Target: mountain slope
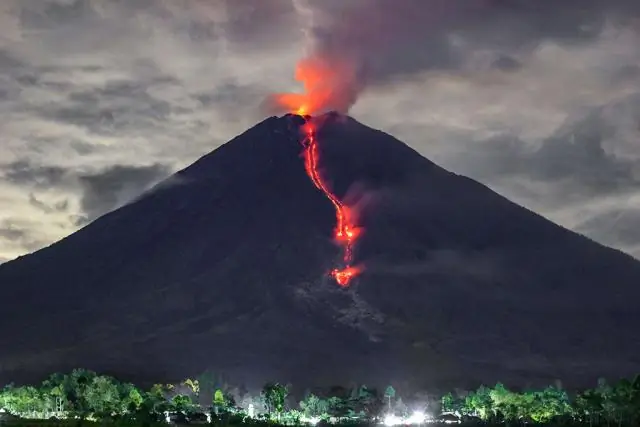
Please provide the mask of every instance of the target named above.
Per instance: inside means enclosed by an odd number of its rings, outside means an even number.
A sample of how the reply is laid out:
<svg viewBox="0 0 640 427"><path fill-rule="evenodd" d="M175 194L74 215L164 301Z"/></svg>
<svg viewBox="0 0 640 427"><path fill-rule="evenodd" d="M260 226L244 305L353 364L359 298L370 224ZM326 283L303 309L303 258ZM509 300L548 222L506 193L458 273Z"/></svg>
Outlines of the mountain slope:
<svg viewBox="0 0 640 427"><path fill-rule="evenodd" d="M472 180L447 172L395 139L348 118L329 113L318 133L323 171L336 195L361 206L361 223L366 229L356 248L356 261L365 263L366 270L349 289L341 289L325 274L342 256L331 240L335 217L332 205L307 177L301 155L300 116L271 117L196 162L133 203L103 217L49 248L0 266L0 283L7 302L1 313L0 381L27 379L57 370L83 366L153 381L177 379L213 368L240 382L255 385L275 379L307 385L362 381L368 383L403 382L412 387L501 380L521 383L558 377L573 385L604 375L624 375L640 371L635 302L640 294L640 263L621 253L592 242L514 204Z"/></svg>

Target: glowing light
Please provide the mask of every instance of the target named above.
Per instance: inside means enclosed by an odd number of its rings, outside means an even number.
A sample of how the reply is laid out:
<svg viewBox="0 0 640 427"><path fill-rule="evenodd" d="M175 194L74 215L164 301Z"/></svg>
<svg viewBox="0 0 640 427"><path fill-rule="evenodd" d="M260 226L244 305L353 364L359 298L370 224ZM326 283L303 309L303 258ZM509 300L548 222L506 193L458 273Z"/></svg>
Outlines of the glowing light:
<svg viewBox="0 0 640 427"><path fill-rule="evenodd" d="M406 419L406 423L411 424L421 424L425 423L426 420L426 416L424 412L420 411L414 411L410 417Z"/></svg>
<svg viewBox="0 0 640 427"><path fill-rule="evenodd" d="M348 286L351 280L359 274L360 274L361 270L359 267L348 266L343 269L335 269L331 271L331 275L336 281L339 285L344 287Z"/></svg>
<svg viewBox="0 0 640 427"><path fill-rule="evenodd" d="M402 423L402 419L399 417L393 414L386 414L384 418L383 422L385 426L390 427L395 426Z"/></svg>
<svg viewBox="0 0 640 427"><path fill-rule="evenodd" d="M321 418L316 416L312 417L310 417L302 416L300 419L301 421L315 426L317 424L321 421Z"/></svg>
<svg viewBox="0 0 640 427"><path fill-rule="evenodd" d="M341 287L347 287L352 279L362 271L362 267L358 267L351 265L353 261L353 247L362 230L354 224L354 212L342 203L330 190L323 180L318 170L319 158L319 154L318 145L315 133L315 125L308 119L302 129L305 135L303 140L305 167L307 174L315 186L324 193L334 206L336 213L336 227L334 231L334 239L339 245L343 247L344 254L343 259L345 267L340 269L335 269L331 271L331 275ZM303 109L306 107L301 107L298 109Z"/></svg>

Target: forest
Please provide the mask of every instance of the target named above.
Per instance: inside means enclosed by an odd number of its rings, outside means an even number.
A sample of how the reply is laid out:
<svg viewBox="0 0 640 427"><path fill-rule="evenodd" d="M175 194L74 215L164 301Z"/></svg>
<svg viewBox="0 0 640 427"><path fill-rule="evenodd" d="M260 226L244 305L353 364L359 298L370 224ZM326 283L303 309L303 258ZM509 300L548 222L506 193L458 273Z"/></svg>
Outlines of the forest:
<svg viewBox="0 0 640 427"><path fill-rule="evenodd" d="M80 422L115 422L119 425L130 423L141 425L169 422L180 424L199 419L204 423L245 424L265 423L291 425L326 423L380 423L389 426L398 424L451 423L474 425L580 425L618 427L640 425L640 376L611 383L601 380L592 388L573 393L563 389L559 383L537 390L512 390L500 382L491 387L482 385L475 390L458 390L440 396L428 393L405 395L391 385L379 390L362 385L340 386L306 391L298 401L290 394L291 384L269 383L252 393L242 387L233 386L211 372L173 384L155 384L147 389L84 369L77 369L65 374L55 373L38 385L5 386L0 393L0 410L5 419L10 415L16 420L72 420Z"/></svg>

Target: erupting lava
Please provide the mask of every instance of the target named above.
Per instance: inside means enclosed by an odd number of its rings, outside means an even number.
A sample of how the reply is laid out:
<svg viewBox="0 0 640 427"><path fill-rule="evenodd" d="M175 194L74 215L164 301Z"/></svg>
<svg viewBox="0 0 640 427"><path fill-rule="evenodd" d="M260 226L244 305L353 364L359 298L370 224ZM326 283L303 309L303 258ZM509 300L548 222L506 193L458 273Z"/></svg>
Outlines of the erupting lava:
<svg viewBox="0 0 640 427"><path fill-rule="evenodd" d="M337 268L331 271L332 276L340 286L345 287L361 272L362 268L353 265L353 246L361 230L355 226L355 218L354 211L348 207L331 192L319 172L319 151L316 136L317 121L312 120L310 115L323 111L332 110L346 112L353 103L358 89L355 63L350 59L319 55L312 55L299 61L296 68L295 78L303 84L304 92L274 94L271 99L281 108L300 116L306 120L302 129L304 136L303 140L305 165L306 172L313 183L332 203L336 212L336 226L334 235L335 241L344 249L343 268Z"/></svg>
<svg viewBox="0 0 640 427"><path fill-rule="evenodd" d="M324 182L318 170L319 158L318 144L315 132L315 125L311 121L307 119L305 124L302 128L305 135L303 140L305 167L307 174L315 186L324 193L334 206L336 213L336 225L334 236L337 243L343 247L344 253L343 259L345 266L341 269L334 269L330 272L332 276L340 286L344 287L348 286L351 280L361 272L361 268L351 265L353 261L353 246L361 231L362 230L354 225L354 220L353 211L342 203L330 190Z"/></svg>
<svg viewBox="0 0 640 427"><path fill-rule="evenodd" d="M301 116L311 115L323 111L335 110L344 113L352 106L355 101L360 85L358 84L356 68L354 63L348 59L329 57L311 56L298 61L295 72L295 79L302 83L304 89L304 93L283 93L272 95L272 99L280 108Z"/></svg>

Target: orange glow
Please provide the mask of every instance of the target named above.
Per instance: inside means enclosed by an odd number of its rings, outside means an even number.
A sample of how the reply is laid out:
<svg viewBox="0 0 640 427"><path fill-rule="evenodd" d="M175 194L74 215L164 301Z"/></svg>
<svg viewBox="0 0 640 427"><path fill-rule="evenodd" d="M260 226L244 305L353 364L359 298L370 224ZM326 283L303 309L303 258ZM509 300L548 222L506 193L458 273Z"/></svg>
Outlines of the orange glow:
<svg viewBox="0 0 640 427"><path fill-rule="evenodd" d="M346 268L332 270L331 275L341 287L347 287L352 279L360 273L362 269L351 265L353 261L353 247L362 230L353 223L355 219L352 209L346 206L332 193L323 180L318 169L319 158L318 145L315 133L315 126L308 119L302 129L305 134L303 142L304 152L305 167L307 174L315 186L324 193L334 206L336 213L336 227L334 231L334 237L336 242L343 247L344 253L343 260Z"/></svg>
<svg viewBox="0 0 640 427"><path fill-rule="evenodd" d="M357 89L355 67L349 60L339 60L335 58L318 57L307 57L298 62L295 73L295 79L303 84L303 93L289 93L275 94L273 99L278 106L285 110L302 116L314 114L332 109L341 112L346 112L354 102Z"/></svg>
<svg viewBox="0 0 640 427"><path fill-rule="evenodd" d="M341 270L337 269L332 270L331 274L338 284L343 287L348 287L350 282L352 278L356 277L361 272L360 268L351 266L347 266L347 267Z"/></svg>

